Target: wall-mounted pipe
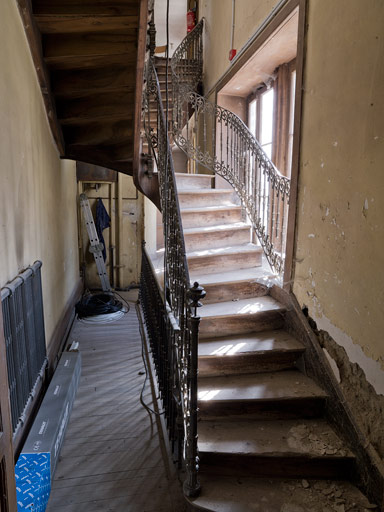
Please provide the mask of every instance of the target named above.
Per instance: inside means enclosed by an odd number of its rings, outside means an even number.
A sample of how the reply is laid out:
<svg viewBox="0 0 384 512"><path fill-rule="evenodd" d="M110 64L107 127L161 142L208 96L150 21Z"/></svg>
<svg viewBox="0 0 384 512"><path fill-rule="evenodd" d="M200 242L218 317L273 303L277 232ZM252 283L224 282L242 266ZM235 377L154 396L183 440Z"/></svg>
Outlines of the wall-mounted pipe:
<svg viewBox="0 0 384 512"><path fill-rule="evenodd" d="M230 61L235 57L236 53L236 49L234 49L234 41L235 21L235 0L232 0L232 16L231 35L230 48L229 55L229 59Z"/></svg>

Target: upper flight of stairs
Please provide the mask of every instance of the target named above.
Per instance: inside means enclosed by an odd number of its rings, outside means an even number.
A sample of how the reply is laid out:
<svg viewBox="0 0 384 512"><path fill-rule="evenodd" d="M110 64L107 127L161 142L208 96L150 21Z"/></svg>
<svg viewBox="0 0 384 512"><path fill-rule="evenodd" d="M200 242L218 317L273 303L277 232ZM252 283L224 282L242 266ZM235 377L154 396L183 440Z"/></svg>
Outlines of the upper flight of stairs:
<svg viewBox="0 0 384 512"><path fill-rule="evenodd" d="M156 57L154 62L158 78L165 117L167 112L166 89L167 82L166 81L166 59L162 58ZM157 103L153 97L149 104L149 113L146 113L145 117L145 121L148 125L148 117L150 125L156 134L157 115L158 117L157 107ZM170 125L172 113L172 74L170 65L169 63L168 72L168 124ZM148 154L149 150L148 143L145 136L143 137L142 146L142 152ZM141 130L144 131L144 123L142 120Z"/></svg>
<svg viewBox="0 0 384 512"><path fill-rule="evenodd" d="M191 281L197 281L208 291L203 307L198 311L201 317L199 351L198 407L199 411L198 440L200 463L199 477L202 487L201 495L189 503L192 509L222 512L258 511L263 512L340 512L369 510L369 501L349 482L354 478L355 456L326 421L325 413L328 397L321 387L299 370L299 362L306 348L286 330L285 307L271 295L272 274L262 267L262 250L252 240L251 230L229 189L213 189L213 178L209 175L192 175L179 172L176 176Z"/></svg>

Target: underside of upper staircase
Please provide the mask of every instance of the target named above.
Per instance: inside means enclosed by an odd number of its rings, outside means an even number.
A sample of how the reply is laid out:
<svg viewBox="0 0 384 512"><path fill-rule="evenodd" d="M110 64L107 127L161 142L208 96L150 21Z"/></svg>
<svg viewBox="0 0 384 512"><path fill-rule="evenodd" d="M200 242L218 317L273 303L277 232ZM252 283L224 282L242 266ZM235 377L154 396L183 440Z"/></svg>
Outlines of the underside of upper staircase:
<svg viewBox="0 0 384 512"><path fill-rule="evenodd" d="M132 175L135 160L139 160L139 146L141 105L142 73L146 44L148 2L137 0L17 0L37 73L51 129L61 157L98 165Z"/></svg>

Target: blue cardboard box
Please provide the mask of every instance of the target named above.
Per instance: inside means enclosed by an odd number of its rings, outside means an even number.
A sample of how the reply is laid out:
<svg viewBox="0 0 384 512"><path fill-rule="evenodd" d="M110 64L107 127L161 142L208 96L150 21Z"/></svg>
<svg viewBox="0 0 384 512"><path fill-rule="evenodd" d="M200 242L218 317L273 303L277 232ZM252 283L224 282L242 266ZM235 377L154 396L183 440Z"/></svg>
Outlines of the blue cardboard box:
<svg viewBox="0 0 384 512"><path fill-rule="evenodd" d="M15 468L15 473L17 492L18 511L39 512L45 512L50 492L51 484L74 401L80 378L81 370L81 356L79 352L64 352L60 360L23 448Z"/></svg>

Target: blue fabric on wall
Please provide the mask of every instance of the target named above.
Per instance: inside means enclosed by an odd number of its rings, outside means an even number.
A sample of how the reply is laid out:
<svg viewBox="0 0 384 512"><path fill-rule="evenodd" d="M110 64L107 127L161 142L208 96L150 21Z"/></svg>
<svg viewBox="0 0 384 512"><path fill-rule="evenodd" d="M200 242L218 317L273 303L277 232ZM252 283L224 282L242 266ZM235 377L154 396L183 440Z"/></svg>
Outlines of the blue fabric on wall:
<svg viewBox="0 0 384 512"><path fill-rule="evenodd" d="M103 230L110 227L110 217L104 206L102 199L99 198L97 201L96 210L96 222L95 222L97 234L98 234L99 240L103 245L103 249L102 254L105 262L106 259L106 252L105 243L103 235Z"/></svg>

